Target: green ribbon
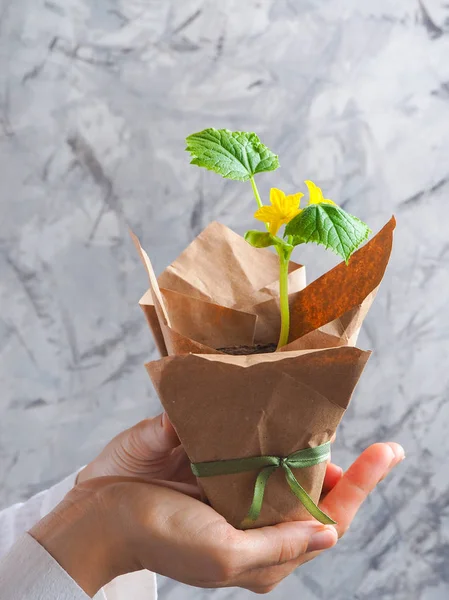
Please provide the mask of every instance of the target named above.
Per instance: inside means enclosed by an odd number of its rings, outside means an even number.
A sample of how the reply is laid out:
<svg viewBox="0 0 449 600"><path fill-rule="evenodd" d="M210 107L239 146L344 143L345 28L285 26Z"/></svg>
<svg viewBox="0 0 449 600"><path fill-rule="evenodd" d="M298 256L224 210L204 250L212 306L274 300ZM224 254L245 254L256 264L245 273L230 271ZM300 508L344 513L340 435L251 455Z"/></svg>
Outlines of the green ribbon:
<svg viewBox="0 0 449 600"><path fill-rule="evenodd" d="M263 502L265 490L269 477L279 468L283 468L289 488L306 509L315 519L324 524L336 524L336 522L323 512L314 502L297 480L291 469L298 469L313 466L326 461L330 458L330 441L317 447L303 449L293 453L286 457L264 456L196 463L191 463L191 469L195 476L199 478L235 474L257 470L261 470L256 479L252 503L248 513L242 524L254 523L259 517Z"/></svg>

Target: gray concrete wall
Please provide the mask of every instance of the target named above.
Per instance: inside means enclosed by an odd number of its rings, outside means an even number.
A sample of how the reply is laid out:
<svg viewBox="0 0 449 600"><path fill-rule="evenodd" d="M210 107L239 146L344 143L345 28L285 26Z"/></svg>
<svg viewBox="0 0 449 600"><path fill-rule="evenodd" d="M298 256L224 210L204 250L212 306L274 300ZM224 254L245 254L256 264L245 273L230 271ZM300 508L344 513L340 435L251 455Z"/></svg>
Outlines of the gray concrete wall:
<svg viewBox="0 0 449 600"><path fill-rule="evenodd" d="M395 212L399 223L393 260L359 343L375 352L340 430L334 454L344 467L372 441L394 439L404 444L408 456L404 464L372 495L340 546L288 579L270 596L274 599L441 600L449 596L448 468L449 310L449 6L442 0L315 0L208 1L204 0L0 0L0 507L24 499L89 460L119 430L160 409L142 364L156 354L137 301L147 282L126 231L129 224L139 233L159 272L210 220L217 219L242 233L252 222L253 200L249 188L189 166L183 140L186 134L210 126L254 130L281 156L282 170L259 179L264 195L273 183L289 192L301 189L304 178L318 181L330 197L377 229ZM163 579L161 599L249 599L250 594L239 590L197 591ZM296 258L306 261L312 278L335 263L334 258L315 246Z"/></svg>

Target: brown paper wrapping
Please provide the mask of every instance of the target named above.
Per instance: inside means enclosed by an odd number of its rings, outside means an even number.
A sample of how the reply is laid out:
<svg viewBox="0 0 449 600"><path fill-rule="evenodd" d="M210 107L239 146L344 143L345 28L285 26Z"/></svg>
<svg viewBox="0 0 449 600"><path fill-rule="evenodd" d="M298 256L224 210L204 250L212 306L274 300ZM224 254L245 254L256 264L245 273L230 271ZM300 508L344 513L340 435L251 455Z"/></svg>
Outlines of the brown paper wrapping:
<svg viewBox="0 0 449 600"><path fill-rule="evenodd" d="M334 321L339 320L335 327L336 333L340 328L344 336L347 330L350 336L357 334L364 319L371 305L384 274L391 253L393 238L393 233L396 223L393 217L377 235L370 240L366 245L353 254L347 266L344 261L305 288L297 294L291 308L290 342L295 340Z"/></svg>
<svg viewBox="0 0 449 600"><path fill-rule="evenodd" d="M148 257L133 237L149 274L151 288L140 301L162 358L146 365L149 375L191 461L198 462L239 458L269 454L284 456L303 448L317 446L331 439L348 405L354 389L370 354L355 347L360 328L375 296L389 260L395 223L393 217L388 224L351 258L348 266L342 263L306 287L304 267L291 263L289 276L292 323L289 344L278 353L232 356L219 352L217 348L275 342L280 330L278 298L278 257L268 249L253 249L238 235L217 222L209 225L167 269L157 280ZM212 506L235 526L239 526L250 506L257 472L202 478L201 484ZM255 526L311 518L287 486L283 472L279 470L269 479L261 514ZM325 464L294 471L298 481L317 503L322 489Z"/></svg>
<svg viewBox="0 0 449 600"><path fill-rule="evenodd" d="M173 423L191 461L197 462L265 455L287 456L298 449L322 444L332 437L349 402L352 393L370 353L349 347L317 351L289 352L250 356L191 355L167 357L148 364L147 368L164 407ZM251 503L256 473L246 473L201 479L201 484L212 506L237 528L245 516ZM262 510L257 526L310 517L288 488L283 471L279 470L269 479ZM315 500L319 499L326 465L321 465L295 471L298 480Z"/></svg>

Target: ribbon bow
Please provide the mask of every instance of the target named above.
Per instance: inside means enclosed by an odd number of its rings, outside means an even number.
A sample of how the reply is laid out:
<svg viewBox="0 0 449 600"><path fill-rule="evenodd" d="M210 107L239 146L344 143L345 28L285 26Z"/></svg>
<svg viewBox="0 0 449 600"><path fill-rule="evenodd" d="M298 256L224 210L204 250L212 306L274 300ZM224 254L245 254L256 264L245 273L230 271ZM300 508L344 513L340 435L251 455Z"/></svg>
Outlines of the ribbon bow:
<svg viewBox="0 0 449 600"><path fill-rule="evenodd" d="M310 467L326 461L330 458L330 441L317 447L303 449L293 453L286 457L264 456L196 463L191 464L192 471L198 478L242 473L254 470L260 470L255 483L252 503L247 515L242 524L254 523L259 517L263 502L265 490L268 480L275 470L282 468L285 474L286 480L291 490L309 513L322 524L335 524L336 522L323 512L314 502L297 480L291 469Z"/></svg>

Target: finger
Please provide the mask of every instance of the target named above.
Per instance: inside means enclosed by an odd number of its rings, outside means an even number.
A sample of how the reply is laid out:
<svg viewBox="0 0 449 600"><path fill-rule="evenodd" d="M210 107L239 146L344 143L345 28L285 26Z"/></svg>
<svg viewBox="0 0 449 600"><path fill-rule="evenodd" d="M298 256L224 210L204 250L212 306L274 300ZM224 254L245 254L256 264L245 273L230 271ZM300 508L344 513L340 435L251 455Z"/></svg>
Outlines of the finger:
<svg viewBox="0 0 449 600"><path fill-rule="evenodd" d="M173 425L170 420L166 412L162 413L162 425L165 431L167 436L170 436L171 439L177 442L176 446L181 444L181 443Z"/></svg>
<svg viewBox="0 0 449 600"><path fill-rule="evenodd" d="M268 566L259 567L243 572L237 579L235 584L255 592L268 591L277 585L303 563L306 556L310 553L317 551L324 551L334 546L338 542L338 537L335 528L330 527L328 528L321 528L321 532L312 534L305 550L298 556L291 560L272 566Z"/></svg>
<svg viewBox="0 0 449 600"><path fill-rule="evenodd" d="M283 523L273 526L250 530L241 532L237 550L241 573L255 569L276 566L297 559L306 552L331 547L337 540L335 528L331 526L323 525L316 521L306 521L302 522L291 522Z"/></svg>
<svg viewBox="0 0 449 600"><path fill-rule="evenodd" d="M340 537L346 531L359 509L370 493L387 473L404 458L404 450L396 443L378 443L371 446L363 452L324 499L320 506L322 510L331 516L337 523L336 527Z"/></svg>
<svg viewBox="0 0 449 600"><path fill-rule="evenodd" d="M175 430L164 412L156 417L144 420L137 424L136 431L139 435L143 443L151 452L164 453L169 452L181 444Z"/></svg>
<svg viewBox="0 0 449 600"><path fill-rule="evenodd" d="M147 419L140 422L128 430L119 435L119 439L125 450L129 452L134 459L145 461L150 459L154 460L156 454L167 454L180 445L179 439L174 429L169 420L165 416L165 412L153 418Z"/></svg>
<svg viewBox="0 0 449 600"><path fill-rule="evenodd" d="M330 462L327 466L324 479L322 493L323 496L330 492L340 480L343 475L343 469L340 467Z"/></svg>

